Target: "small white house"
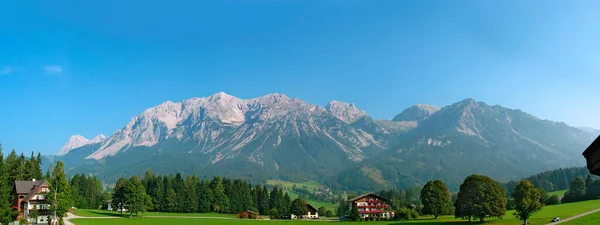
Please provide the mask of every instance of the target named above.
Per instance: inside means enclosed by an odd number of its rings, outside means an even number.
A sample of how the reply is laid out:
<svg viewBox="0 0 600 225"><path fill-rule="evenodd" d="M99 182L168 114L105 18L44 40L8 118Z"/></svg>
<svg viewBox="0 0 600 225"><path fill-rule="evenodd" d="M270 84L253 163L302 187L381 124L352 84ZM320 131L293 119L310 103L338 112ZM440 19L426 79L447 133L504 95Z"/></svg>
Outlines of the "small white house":
<svg viewBox="0 0 600 225"><path fill-rule="evenodd" d="M306 206L308 210L306 215L297 215L291 214L291 218L292 220L297 219L318 219L319 217L317 209L314 208L314 207L307 203Z"/></svg>

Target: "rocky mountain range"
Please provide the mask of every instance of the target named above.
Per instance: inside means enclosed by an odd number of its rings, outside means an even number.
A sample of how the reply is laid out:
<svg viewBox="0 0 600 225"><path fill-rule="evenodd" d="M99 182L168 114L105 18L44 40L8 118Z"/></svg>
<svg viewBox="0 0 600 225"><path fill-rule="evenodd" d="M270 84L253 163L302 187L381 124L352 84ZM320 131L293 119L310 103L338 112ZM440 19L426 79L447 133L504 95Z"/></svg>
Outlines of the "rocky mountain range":
<svg viewBox="0 0 600 225"><path fill-rule="evenodd" d="M76 135L65 145L56 159L64 161L68 172L73 173L83 172L96 174L104 180L113 181L119 177L142 173L148 168L157 173L194 173L208 178L215 175L238 177L258 182L268 179L281 179L294 181L317 180L339 189L368 190L420 184L432 179L443 179L454 189L464 177L472 173L486 174L499 179L513 179L546 169L583 164L581 152L593 139L593 134L561 123L542 120L521 111L493 106L469 98L442 108L425 105L416 105L404 110L391 120L373 119L364 111L349 103L333 101L323 107L281 94L272 94L252 99L240 99L221 92L205 98L194 98L178 102L167 102L148 109L131 119L128 124L108 137L89 140Z"/></svg>
<svg viewBox="0 0 600 225"><path fill-rule="evenodd" d="M97 136L90 140L81 135L74 135L69 138L69 139L61 149L62 150L58 153L58 157L66 154L70 151L74 149L79 148L83 146L98 143L104 141L106 138L106 136L102 134L97 135Z"/></svg>

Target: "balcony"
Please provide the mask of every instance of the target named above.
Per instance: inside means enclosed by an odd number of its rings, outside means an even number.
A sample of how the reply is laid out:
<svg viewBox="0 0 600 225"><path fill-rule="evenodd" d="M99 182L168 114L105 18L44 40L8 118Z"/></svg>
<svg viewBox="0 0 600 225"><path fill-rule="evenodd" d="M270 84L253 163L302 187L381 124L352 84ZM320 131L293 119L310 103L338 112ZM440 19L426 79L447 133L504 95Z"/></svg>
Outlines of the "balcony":
<svg viewBox="0 0 600 225"><path fill-rule="evenodd" d="M357 206L357 208L386 208L390 205L386 204L381 204L379 205L365 205Z"/></svg>
<svg viewBox="0 0 600 225"><path fill-rule="evenodd" d="M383 210L372 210L368 211L359 211L359 214L369 214L380 213L384 213L387 211Z"/></svg>

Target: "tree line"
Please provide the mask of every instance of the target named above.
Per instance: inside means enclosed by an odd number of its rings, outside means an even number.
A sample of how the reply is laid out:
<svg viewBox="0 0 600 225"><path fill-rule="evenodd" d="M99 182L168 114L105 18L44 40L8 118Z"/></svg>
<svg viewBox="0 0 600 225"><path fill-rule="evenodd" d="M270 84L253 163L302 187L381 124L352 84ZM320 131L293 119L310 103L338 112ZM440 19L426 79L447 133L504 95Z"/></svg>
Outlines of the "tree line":
<svg viewBox="0 0 600 225"><path fill-rule="evenodd" d="M90 209L97 209L101 207L105 202L111 198L111 194L104 190L101 181L95 176L90 176L83 174L76 174L69 179L69 183L74 206L77 208Z"/></svg>
<svg viewBox="0 0 600 225"><path fill-rule="evenodd" d="M535 187L544 189L545 191L549 192L561 190L568 189L572 180L577 177L585 177L590 175L586 167L572 167L568 168L561 168L553 170L543 172L524 178L525 180L529 180ZM511 181L503 184L502 185L510 196L517 185L517 181Z"/></svg>
<svg viewBox="0 0 600 225"><path fill-rule="evenodd" d="M14 149L5 157L3 151L1 143L0 146L0 224L7 224L15 220L18 214L11 207L16 196L14 192L14 184L16 180L21 180L44 179L41 168L41 154L38 153L37 158L32 151L30 158L25 156L24 154L18 155Z"/></svg>
<svg viewBox="0 0 600 225"><path fill-rule="evenodd" d="M0 224L7 224L15 221L18 216L18 212L12 208L12 204L17 197L14 188L15 181L20 180L25 180L30 181L34 179L38 180L45 179L48 181L50 191L47 196L49 200L50 208L50 212L56 212L57 217L59 217L59 224L62 224L62 218L70 207L73 205L70 188L64 170L64 165L59 161L49 167L45 175L43 175L41 167L42 162L42 158L39 152L36 157L32 151L30 158L22 154L18 156L14 149L5 157L0 143ZM32 208L29 216L36 218L39 214L36 208Z"/></svg>
<svg viewBox="0 0 600 225"><path fill-rule="evenodd" d="M588 175L585 180L580 176L576 177L570 182L568 191L567 191L562 199L563 204L564 203L588 200L596 199L600 199L600 179L596 179L589 175Z"/></svg>
<svg viewBox="0 0 600 225"><path fill-rule="evenodd" d="M120 209L127 209L131 215L148 211L153 211L187 213L204 213L208 212L221 213L237 213L249 210L257 212L263 215L268 215L273 218L289 218L292 202L288 193L276 187L271 189L262 185L253 185L240 179L233 180L217 176L210 180L201 179L196 175L184 176L179 173L163 176L154 174L149 169L140 180L137 176L133 176L128 179L123 178L119 179L113 191L112 198L112 204Z"/></svg>

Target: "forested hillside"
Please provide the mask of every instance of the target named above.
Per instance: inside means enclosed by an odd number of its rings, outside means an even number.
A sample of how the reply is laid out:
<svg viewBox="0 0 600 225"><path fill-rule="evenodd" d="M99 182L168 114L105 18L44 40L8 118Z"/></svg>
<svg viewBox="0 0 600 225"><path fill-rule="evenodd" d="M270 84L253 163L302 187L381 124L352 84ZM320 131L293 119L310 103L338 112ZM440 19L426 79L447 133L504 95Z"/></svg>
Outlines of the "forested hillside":
<svg viewBox="0 0 600 225"><path fill-rule="evenodd" d="M536 187L541 188L548 192L560 190L568 189L570 184L574 178L579 177L586 177L590 175L589 170L585 167L572 167L568 168L562 168L543 172L523 178L528 180ZM510 195L513 191L515 186L518 181L512 181L504 183L503 182L503 186L507 191ZM592 178L598 178L597 176L591 175Z"/></svg>

